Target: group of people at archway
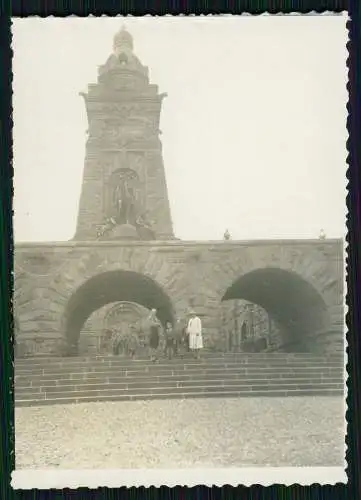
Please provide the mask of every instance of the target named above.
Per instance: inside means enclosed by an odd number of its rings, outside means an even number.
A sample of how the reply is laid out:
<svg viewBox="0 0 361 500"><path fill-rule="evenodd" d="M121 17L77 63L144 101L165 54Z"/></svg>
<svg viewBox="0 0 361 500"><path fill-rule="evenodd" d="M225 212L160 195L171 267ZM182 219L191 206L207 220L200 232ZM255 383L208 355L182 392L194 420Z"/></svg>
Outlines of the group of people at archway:
<svg viewBox="0 0 361 500"><path fill-rule="evenodd" d="M201 349L203 348L202 323L194 310L190 311L189 316L186 321L179 319L175 321L166 321L164 327L157 316L157 309L152 309L145 323L143 334L150 359L155 362L162 356L164 356L170 359L178 355L182 356L187 352L193 353L194 357L199 358ZM111 346L113 354L117 355L122 352L128 355L132 358L136 356L139 345L137 335L126 336L121 329L114 329L106 332L111 341Z"/></svg>

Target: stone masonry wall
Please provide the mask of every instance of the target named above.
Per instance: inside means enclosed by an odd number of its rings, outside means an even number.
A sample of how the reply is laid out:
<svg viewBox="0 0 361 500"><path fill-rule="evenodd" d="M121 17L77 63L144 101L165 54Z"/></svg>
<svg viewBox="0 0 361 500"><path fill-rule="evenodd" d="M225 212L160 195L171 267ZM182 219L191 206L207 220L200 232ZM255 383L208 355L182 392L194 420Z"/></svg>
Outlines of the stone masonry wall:
<svg viewBox="0 0 361 500"><path fill-rule="evenodd" d="M47 352L58 353L64 337L64 320L69 300L79 287L89 279L102 273L122 269L146 275L157 283L169 297L177 317L185 317L191 304L203 320L205 345L210 348L218 346L221 327L221 301L226 291L236 279L256 269L275 267L297 274L312 285L322 297L330 314L329 332L328 346L343 343L343 310L341 306L343 299L343 277L340 273L342 258L342 242L338 240L316 241L302 241L266 242L184 242L120 243L98 242L51 244L29 244L17 245L15 249L15 289L14 294L15 312L20 324L19 344L24 344L23 352Z"/></svg>

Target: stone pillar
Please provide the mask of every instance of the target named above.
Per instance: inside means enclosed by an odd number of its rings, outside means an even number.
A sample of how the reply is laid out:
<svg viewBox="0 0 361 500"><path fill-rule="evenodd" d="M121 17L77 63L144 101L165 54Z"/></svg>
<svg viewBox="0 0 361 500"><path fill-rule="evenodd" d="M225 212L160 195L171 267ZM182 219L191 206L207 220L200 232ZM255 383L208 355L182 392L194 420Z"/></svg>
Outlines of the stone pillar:
<svg viewBox="0 0 361 500"><path fill-rule="evenodd" d="M159 125L162 100L166 94L159 94L157 86L149 83L148 68L142 65L133 52L133 42L129 33L123 29L114 37L114 51L103 66L99 68L98 82L89 86L87 93L81 94L85 101L89 125L85 163L75 239L80 240L95 240L100 225L104 224L114 213L114 194L117 186L124 186L124 179L131 183L136 216L146 216L147 222L151 224L156 238L165 240L174 238L162 154Z"/></svg>

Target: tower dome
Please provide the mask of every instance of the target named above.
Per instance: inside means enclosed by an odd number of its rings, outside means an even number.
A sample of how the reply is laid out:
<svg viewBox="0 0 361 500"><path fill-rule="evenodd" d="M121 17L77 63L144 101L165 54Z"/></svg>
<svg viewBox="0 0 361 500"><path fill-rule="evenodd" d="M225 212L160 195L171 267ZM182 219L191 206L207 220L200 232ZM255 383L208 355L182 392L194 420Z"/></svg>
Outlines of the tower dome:
<svg viewBox="0 0 361 500"><path fill-rule="evenodd" d="M119 32L114 36L114 40L113 45L114 51L118 52L125 49L125 50L132 51L133 49L133 39L130 33L126 30L124 26L123 26Z"/></svg>

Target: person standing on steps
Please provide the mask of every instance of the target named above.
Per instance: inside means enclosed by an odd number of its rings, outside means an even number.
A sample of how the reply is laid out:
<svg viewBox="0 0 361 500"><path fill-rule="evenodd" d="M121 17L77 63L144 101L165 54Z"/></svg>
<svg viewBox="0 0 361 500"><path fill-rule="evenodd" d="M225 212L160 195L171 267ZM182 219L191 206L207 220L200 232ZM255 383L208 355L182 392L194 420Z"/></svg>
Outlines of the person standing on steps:
<svg viewBox="0 0 361 500"><path fill-rule="evenodd" d="M113 331L109 329L106 329L102 334L100 338L99 350L101 354L110 354L110 351L113 350Z"/></svg>
<svg viewBox="0 0 361 500"><path fill-rule="evenodd" d="M190 313L190 318L188 322L187 329L190 350L194 355L198 360L200 356L200 351L203 347L202 328L201 320L193 309Z"/></svg>
<svg viewBox="0 0 361 500"><path fill-rule="evenodd" d="M174 349L174 356L177 356L179 353L181 357L183 357L184 352L183 354L184 347L183 342L183 336L184 326L180 318L177 318L175 322L173 327Z"/></svg>
<svg viewBox="0 0 361 500"><path fill-rule="evenodd" d="M176 354L180 353L182 359L186 354L190 352L189 345L189 337L187 328L189 320L185 317L186 318L178 319L176 323L177 339Z"/></svg>
<svg viewBox="0 0 361 500"><path fill-rule="evenodd" d="M152 309L150 315L148 319L149 323L149 338L150 358L153 362L157 361L158 357L158 351L160 340L160 328L161 326L156 314L157 313L156 309Z"/></svg>
<svg viewBox="0 0 361 500"><path fill-rule="evenodd" d="M118 356L121 352L123 355L124 347L124 343L123 332L118 328L111 330L112 334L111 340L112 346L112 354Z"/></svg>
<svg viewBox="0 0 361 500"><path fill-rule="evenodd" d="M172 359L174 356L176 352L176 341L175 332L171 321L167 321L165 328L165 355L169 358L167 359Z"/></svg>

